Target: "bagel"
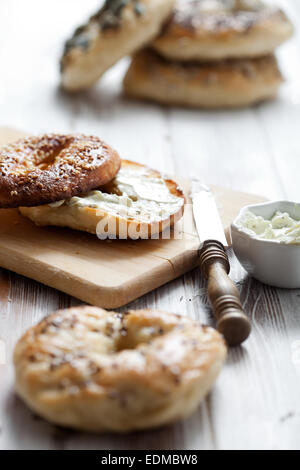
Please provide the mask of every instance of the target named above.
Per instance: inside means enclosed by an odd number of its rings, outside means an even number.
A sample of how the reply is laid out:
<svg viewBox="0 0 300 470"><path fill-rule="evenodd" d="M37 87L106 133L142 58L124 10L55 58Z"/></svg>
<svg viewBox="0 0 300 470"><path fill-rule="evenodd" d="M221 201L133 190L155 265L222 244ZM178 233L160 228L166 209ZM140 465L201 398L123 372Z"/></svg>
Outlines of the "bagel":
<svg viewBox="0 0 300 470"><path fill-rule="evenodd" d="M184 206L184 195L175 182L169 179L163 178L159 172L134 162L123 160L121 169L113 181L106 185L96 189L85 195L49 205L20 208L21 214L29 218L37 225L51 225L62 226L97 234L98 238L104 239L109 238L118 238L131 239L155 237L164 230L171 226L182 217Z"/></svg>
<svg viewBox="0 0 300 470"><path fill-rule="evenodd" d="M175 0L106 0L100 11L90 18L87 24L78 28L71 39L67 41L61 61L62 87L69 91L77 91L85 89L95 84L105 71L115 64L121 58L132 53L151 40L158 34L164 21L171 13Z"/></svg>
<svg viewBox="0 0 300 470"><path fill-rule="evenodd" d="M150 50L142 50L135 55L125 77L123 84L125 93L130 96L150 100L169 105L178 105L203 108L230 108L250 105L274 97L283 79L274 56L268 56L255 59L233 60L203 63L170 62Z"/></svg>
<svg viewBox="0 0 300 470"><path fill-rule="evenodd" d="M78 134L61 135L57 134L47 134L42 136L25 138L0 149L0 208L13 208L21 206L32 206L49 203L85 193L98 186L108 183L116 174L120 167L120 158L117 152L97 137Z"/></svg>
<svg viewBox="0 0 300 470"><path fill-rule="evenodd" d="M269 6L258 0L202 0L186 1L180 0L176 5L172 17L163 30L161 34L151 45L155 50L165 57L172 60L189 61L197 60L201 61L254 57L270 54L283 42L290 38L293 33L293 26L283 11L273 6Z"/></svg>
<svg viewBox="0 0 300 470"><path fill-rule="evenodd" d="M125 313L108 312L96 307L83 306L55 312L35 326L29 329L16 345L14 353L14 362L16 374L16 390L19 395L34 412L53 423L62 426L92 432L125 432L161 426L190 415L198 406L213 384L226 357L226 347L220 334L215 330L190 319L173 314L150 310L129 311Z"/></svg>

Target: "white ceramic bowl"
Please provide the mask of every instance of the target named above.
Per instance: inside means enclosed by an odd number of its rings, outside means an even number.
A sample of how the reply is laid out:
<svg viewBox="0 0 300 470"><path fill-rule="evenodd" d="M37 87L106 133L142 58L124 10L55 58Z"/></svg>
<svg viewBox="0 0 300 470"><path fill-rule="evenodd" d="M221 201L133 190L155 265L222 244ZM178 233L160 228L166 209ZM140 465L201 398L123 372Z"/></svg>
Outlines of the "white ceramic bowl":
<svg viewBox="0 0 300 470"><path fill-rule="evenodd" d="M273 286L284 288L300 288L300 245L287 244L281 243L271 240L265 240L257 239L241 230L237 224L246 211L250 211L269 220L276 211L287 212L296 220L300 220L300 204L286 201L274 201L260 204L245 206L231 225L231 233L233 248L235 254L242 265L251 276L264 283Z"/></svg>

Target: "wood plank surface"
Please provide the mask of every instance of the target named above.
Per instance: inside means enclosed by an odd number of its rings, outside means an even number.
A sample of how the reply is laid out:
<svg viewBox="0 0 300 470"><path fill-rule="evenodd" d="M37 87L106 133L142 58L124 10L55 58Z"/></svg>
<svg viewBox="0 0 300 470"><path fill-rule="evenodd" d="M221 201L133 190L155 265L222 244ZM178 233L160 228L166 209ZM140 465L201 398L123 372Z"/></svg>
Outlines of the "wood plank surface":
<svg viewBox="0 0 300 470"><path fill-rule="evenodd" d="M298 135L300 116L300 46L300 3L295 0L281 0L298 29L295 37L277 52L286 80L276 101L243 110L214 112L169 108L129 101L123 97L120 90L121 77L127 65L127 58L109 72L96 87L75 97L63 93L58 87L58 61L63 41L99 4L99 0L43 0L1 0L0 5L0 59L1 63L0 124L39 133L45 131L78 131L98 134L118 149L123 157L145 163L166 172L184 177L195 175L207 182L236 190L262 194L269 198L288 198L299 202L300 142ZM124 436L98 436L62 431L33 416L13 392L12 349L18 337L30 326L56 308L77 304L77 300L50 288L0 269L0 340L6 351L6 360L1 353L0 363L0 449L286 449L300 449L300 409L298 397L300 386L300 290L288 291L265 286L247 276L235 258L231 255L232 276L240 288L243 304L253 323L253 333L244 346L230 350L228 360L213 390L196 413L188 420L163 429ZM129 307L152 307L180 313L210 324L214 322L208 305L204 280L197 269L134 301Z"/></svg>

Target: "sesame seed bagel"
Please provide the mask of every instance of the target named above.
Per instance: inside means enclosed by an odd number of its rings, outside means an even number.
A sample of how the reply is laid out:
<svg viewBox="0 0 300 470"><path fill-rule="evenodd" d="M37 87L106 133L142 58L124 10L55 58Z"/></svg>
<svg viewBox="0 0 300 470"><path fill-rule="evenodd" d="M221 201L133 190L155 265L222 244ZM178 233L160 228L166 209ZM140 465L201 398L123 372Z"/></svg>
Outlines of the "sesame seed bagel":
<svg viewBox="0 0 300 470"><path fill-rule="evenodd" d="M122 160L120 170L111 182L86 194L56 203L32 207L19 207L21 214L29 218L37 225L43 226L50 225L67 227L95 234L101 239L113 239L117 238L126 239L147 239L155 237L160 233L175 224L183 216L185 197L175 181L163 177L159 172L148 167L128 160Z"/></svg>
<svg viewBox="0 0 300 470"><path fill-rule="evenodd" d="M155 50L168 59L184 61L197 60L215 60L244 57L253 57L270 54L283 42L290 38L293 32L293 26L283 11L275 6L266 5L259 0L197 0L189 1L179 0L176 5L172 17L163 30L161 34L151 45Z"/></svg>
<svg viewBox="0 0 300 470"><path fill-rule="evenodd" d="M125 77L123 85L125 93L130 96L158 102L162 104L206 108L232 108L250 105L265 100L273 98L283 80L274 56L268 56L255 59L244 59L202 63L192 62L170 62L160 56L152 50L142 50L135 55Z"/></svg>
<svg viewBox="0 0 300 470"><path fill-rule="evenodd" d="M95 84L105 71L111 67L124 56L129 55L153 39L160 31L162 24L171 13L175 0L106 0L101 10L91 17L87 24L77 28L72 38L67 41L61 61L61 76L63 89L73 92L85 89Z"/></svg>
<svg viewBox="0 0 300 470"><path fill-rule="evenodd" d="M113 178L120 168L120 159L118 153L97 137L78 134L61 135L57 134L47 134L42 136L25 138L0 149L0 208L12 208L22 206L33 206L50 203L84 193L100 185L106 184Z"/></svg>
<svg viewBox="0 0 300 470"><path fill-rule="evenodd" d="M17 393L33 411L55 424L91 432L124 432L160 426L188 416L195 410L214 382L226 357L226 347L222 338L217 331L184 317L155 310L130 311L123 313L109 312L99 308L85 306L55 312L25 333L16 346L14 354Z"/></svg>

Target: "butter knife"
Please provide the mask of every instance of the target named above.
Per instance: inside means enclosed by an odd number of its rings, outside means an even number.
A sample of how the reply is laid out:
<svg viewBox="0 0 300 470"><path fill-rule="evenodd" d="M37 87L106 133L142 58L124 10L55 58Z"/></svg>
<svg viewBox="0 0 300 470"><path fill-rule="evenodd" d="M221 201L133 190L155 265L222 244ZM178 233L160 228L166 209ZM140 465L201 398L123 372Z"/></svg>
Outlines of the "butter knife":
<svg viewBox="0 0 300 470"><path fill-rule="evenodd" d="M242 307L239 292L235 284L229 277L230 266L228 257L226 251L228 245L218 210L213 196L209 188L202 184L197 180L192 180L192 187L191 196L193 204L193 212L195 223L200 241L200 264L203 275L208 279L208 297L215 315L217 322L217 329L224 337L229 346L235 346L239 345L247 339L251 330L251 324Z"/></svg>

